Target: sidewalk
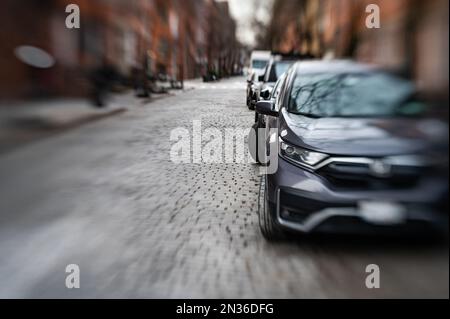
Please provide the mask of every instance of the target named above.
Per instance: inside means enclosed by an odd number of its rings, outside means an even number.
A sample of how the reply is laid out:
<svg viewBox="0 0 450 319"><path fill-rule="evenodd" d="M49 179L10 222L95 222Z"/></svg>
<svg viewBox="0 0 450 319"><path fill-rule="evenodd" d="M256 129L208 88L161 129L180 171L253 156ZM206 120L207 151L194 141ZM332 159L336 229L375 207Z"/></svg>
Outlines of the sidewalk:
<svg viewBox="0 0 450 319"><path fill-rule="evenodd" d="M8 103L4 102L0 103L0 153L2 153L38 139L93 121L125 112L131 107L142 105L151 101L151 99L139 99L135 98L133 92L131 91L124 93L111 95L106 107L101 108L97 108L87 99L76 98L66 99L53 99L28 102L12 102Z"/></svg>
<svg viewBox="0 0 450 319"><path fill-rule="evenodd" d="M96 108L88 99L84 98L51 99L28 102L0 102L0 154L21 146L22 145L93 121L123 113L134 107L142 107L147 105L154 101L168 96L179 95L186 91L194 89L201 81L201 79L186 80L184 90L169 90L168 93L154 94L149 98L136 98L132 89L123 93L110 94L106 106L101 108Z"/></svg>

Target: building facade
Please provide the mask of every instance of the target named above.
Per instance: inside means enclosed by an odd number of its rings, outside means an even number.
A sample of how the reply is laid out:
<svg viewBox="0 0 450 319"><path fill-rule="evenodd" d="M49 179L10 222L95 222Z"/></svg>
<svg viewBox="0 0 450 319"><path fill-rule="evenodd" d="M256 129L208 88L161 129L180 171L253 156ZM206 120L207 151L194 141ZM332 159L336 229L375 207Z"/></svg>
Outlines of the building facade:
<svg viewBox="0 0 450 319"><path fill-rule="evenodd" d="M277 51L301 53L319 58L325 57L336 58L353 58L359 61L377 64L389 69L405 74L414 80L422 94L448 103L448 60L449 50L448 46L449 4L448 0L431 0L427 1L413 0L275 0L272 13L272 18L267 30L271 50ZM367 28L366 19L369 14L366 9L369 4L375 4L380 8L381 28Z"/></svg>
<svg viewBox="0 0 450 319"><path fill-rule="evenodd" d="M40 95L85 95L88 89L89 72L103 65L113 66L120 74L127 78L132 77L136 72L145 73L148 79L162 78L180 80L202 76L210 69L214 69L217 74L230 75L239 63L236 51L240 48L235 36L236 26L229 12L227 3L210 0L18 0L3 0L1 4L0 16L3 26L0 31L3 44L0 49L0 67L3 71L0 80L0 97L34 97ZM47 69L36 68L26 64L15 56L15 49L24 45L41 48L55 59L55 65ZM65 24L66 16L66 6L72 3L78 5L80 12L80 29L68 29Z"/></svg>

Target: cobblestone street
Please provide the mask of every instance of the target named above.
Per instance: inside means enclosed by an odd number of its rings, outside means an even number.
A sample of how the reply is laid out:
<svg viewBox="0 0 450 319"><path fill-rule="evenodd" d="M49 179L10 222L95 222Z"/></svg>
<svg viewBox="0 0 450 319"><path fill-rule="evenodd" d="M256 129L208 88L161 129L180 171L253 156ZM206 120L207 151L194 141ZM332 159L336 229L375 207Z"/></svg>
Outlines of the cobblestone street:
<svg viewBox="0 0 450 319"><path fill-rule="evenodd" d="M209 83L191 82L185 92L131 108L126 112L37 141L0 156L0 178L3 186L0 195L0 297L46 297L67 298L82 297L105 298L137 297L142 298L256 298L395 297L449 297L448 247L417 243L354 239L338 239L331 237L310 240L303 238L291 239L283 243L267 243L259 232L257 210L259 181L257 165L232 163L224 164L173 163L170 159L170 131L179 126L192 130L193 120L201 120L202 128L251 128L255 115L245 107L245 78L232 78L219 82ZM378 264L381 271L381 289L367 289L365 285L367 264ZM67 264L80 265L80 289L66 289L65 284Z"/></svg>

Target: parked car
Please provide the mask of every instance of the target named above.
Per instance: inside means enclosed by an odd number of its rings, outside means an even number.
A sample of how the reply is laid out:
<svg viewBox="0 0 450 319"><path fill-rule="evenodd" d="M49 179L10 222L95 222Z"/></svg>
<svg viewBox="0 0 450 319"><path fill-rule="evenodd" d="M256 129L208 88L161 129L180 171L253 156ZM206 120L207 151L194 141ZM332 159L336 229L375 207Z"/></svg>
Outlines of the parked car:
<svg viewBox="0 0 450 319"><path fill-rule="evenodd" d="M252 51L250 61L250 67L247 74L247 85L246 104L249 109L254 109L254 102L252 105L251 100L255 98L256 90L258 86L259 82L258 80L260 76L264 73L266 66L270 59L271 55L270 51L262 51L256 50Z"/></svg>
<svg viewBox="0 0 450 319"><path fill-rule="evenodd" d="M255 134L251 134L252 143L255 146L257 142L258 142L256 132L258 132L258 129L262 129L265 128L265 115L255 112L255 122L252 128L254 133ZM286 72L280 76L275 85L271 91L269 96L265 99L274 103L279 95L282 89L282 85L284 82L286 76ZM251 148L250 149L251 156L255 159L255 161L259 163L259 158L256 146ZM264 143L264 141L258 141L260 142Z"/></svg>
<svg viewBox="0 0 450 319"><path fill-rule="evenodd" d="M378 234L385 231L389 233L414 232L427 230L448 232L448 123L428 116L430 108L416 97L414 87L411 82L369 66L345 61L313 61L297 63L288 71L275 100L258 101L255 112L265 116L265 130L263 148L270 149L275 146L278 152L263 151L264 156L263 163L276 166L275 173L263 175L259 198L259 223L263 235L270 240L282 238L289 231L302 233L331 232Z"/></svg>
<svg viewBox="0 0 450 319"><path fill-rule="evenodd" d="M255 72L252 72L248 74L247 81L246 102L247 107L251 110L253 110L255 105L254 101L256 100L256 92L258 88L259 84L258 79L259 78Z"/></svg>
<svg viewBox="0 0 450 319"><path fill-rule="evenodd" d="M271 52L270 51L266 51L254 50L256 51L252 51L250 59L250 66L249 73L253 73L258 77L263 74L266 66L271 56Z"/></svg>
<svg viewBox="0 0 450 319"><path fill-rule="evenodd" d="M273 55L269 61L265 69L263 74L261 75L251 83L252 90L251 91L251 95L248 95L249 104L248 105L249 109L254 109L256 102L263 98L268 98L272 89L280 76L287 71L287 70L298 58L294 56Z"/></svg>
<svg viewBox="0 0 450 319"><path fill-rule="evenodd" d="M269 89L267 94L264 94L263 100L267 100L271 101L275 104L276 99L280 93L282 88L282 84L283 84L287 73L283 73L278 79L273 88ZM264 121L264 115L255 112L255 124L256 122L258 128L263 128L265 124Z"/></svg>

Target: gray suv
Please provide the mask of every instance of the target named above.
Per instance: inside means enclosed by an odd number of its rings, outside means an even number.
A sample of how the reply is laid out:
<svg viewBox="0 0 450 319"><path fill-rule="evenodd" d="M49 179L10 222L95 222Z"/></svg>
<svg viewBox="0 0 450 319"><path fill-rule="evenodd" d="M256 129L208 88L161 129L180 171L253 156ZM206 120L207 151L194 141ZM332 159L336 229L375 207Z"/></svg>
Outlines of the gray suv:
<svg viewBox="0 0 450 319"><path fill-rule="evenodd" d="M448 145L448 122L430 116L431 108L417 98L413 84L409 81L369 66L347 61L311 61L296 63L290 68L282 82L276 98L256 103L256 112L264 118L258 136L259 154L265 158L261 162L276 166L275 172L263 175L259 199L259 218L261 231L267 239L282 238L289 231L304 233L331 232L378 234L382 232L395 233L437 230L448 233ZM269 149L278 151L269 153Z"/></svg>

